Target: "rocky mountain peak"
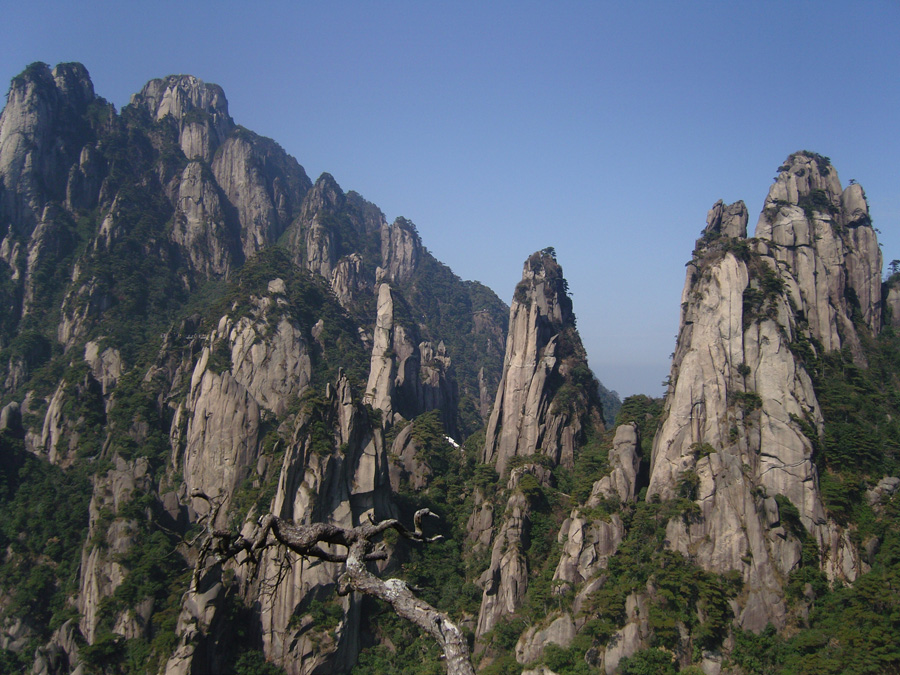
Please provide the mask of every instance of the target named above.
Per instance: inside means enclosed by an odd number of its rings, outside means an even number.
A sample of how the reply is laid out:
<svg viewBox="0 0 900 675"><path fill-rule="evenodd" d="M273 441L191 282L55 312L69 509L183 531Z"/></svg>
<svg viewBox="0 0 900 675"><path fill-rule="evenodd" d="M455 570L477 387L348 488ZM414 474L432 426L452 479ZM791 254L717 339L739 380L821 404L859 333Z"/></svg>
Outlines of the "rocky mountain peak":
<svg viewBox="0 0 900 675"><path fill-rule="evenodd" d="M804 201L812 199L820 206L826 206L826 201L839 209L842 190L837 173L831 164L830 159L819 154L807 151L792 153L778 170L779 174L769 192L765 206L777 205L785 202L802 206Z"/></svg>
<svg viewBox="0 0 900 675"><path fill-rule="evenodd" d="M528 304L535 303L538 311L547 321L560 326L573 324L572 301L568 296L568 282L563 278L562 268L557 261L555 251L551 246L531 255L524 263L522 281L517 285L513 303Z"/></svg>
<svg viewBox="0 0 900 675"><path fill-rule="evenodd" d="M226 120L233 125L228 112L228 104L223 90L219 85L206 83L191 75L171 75L164 78L157 78L149 81L140 92L132 96L131 103L145 107L155 119L161 119L169 114L181 122L191 112L197 111L206 113L217 119Z"/></svg>
<svg viewBox="0 0 900 675"><path fill-rule="evenodd" d="M343 208L346 202L345 194L333 176L327 172L320 175L311 189L307 194L302 205L300 219L310 224L318 212L335 213Z"/></svg>
<svg viewBox="0 0 900 675"><path fill-rule="evenodd" d="M586 355L576 329L571 299L567 296L568 286L552 247L531 255L525 262L522 281L517 285L510 311L509 329L503 373L487 430L483 461L496 463L498 473L503 476L510 458L541 453L548 455L553 463L573 466L575 444L589 423L602 427L594 381L586 362Z"/></svg>
<svg viewBox="0 0 900 675"><path fill-rule="evenodd" d="M180 133L180 144L185 156L190 159L198 156L210 162L215 151L236 127L229 114L227 100L221 87L215 84L209 84L191 75L172 75L149 81L140 92L132 96L131 104L145 108L155 120L162 120L169 115L177 122Z"/></svg>
<svg viewBox="0 0 900 675"><path fill-rule="evenodd" d="M742 200L726 206L723 201L719 200L713 206L707 214L707 226L704 231L704 237L710 237L716 235L722 235L733 238L747 238L748 211Z"/></svg>
<svg viewBox="0 0 900 675"><path fill-rule="evenodd" d="M669 521L666 534L671 546L716 573L741 572L746 596L735 613L742 627L760 631L769 621L780 627L786 621L783 582L800 564L803 538L816 542L821 569L829 579L852 580L865 569L842 528L826 516L813 455L825 423L805 358L796 345L810 344L810 354L832 352L848 345L859 365L865 365L859 332L880 328L881 257L861 188L844 191L828 159L805 151L790 156L770 190L756 229L756 238L738 242L707 236L713 232L724 234L727 208L719 201L710 212L702 243L709 243L689 265L682 300L682 317L664 414L654 441L648 494L670 499L687 495L699 508L697 518ZM803 527L796 536L785 536L784 523L795 508ZM743 204L733 209L737 221Z"/></svg>
<svg viewBox="0 0 900 675"><path fill-rule="evenodd" d="M44 203L49 199L64 201L68 170L82 149L87 132L81 116L96 97L87 71L80 63L62 63L52 70L46 63L38 62L30 65L11 82L6 105L0 117L0 212L20 231L29 231L39 219Z"/></svg>
<svg viewBox="0 0 900 675"><path fill-rule="evenodd" d="M851 318L857 303L864 322L874 335L881 327L881 275L882 257L869 216L864 190L854 183L844 190L830 159L804 150L790 155L770 189L757 225L755 236L770 245L772 256L786 267L797 285L793 300L807 315L812 334L829 352L849 344L859 365L865 365L857 331Z"/></svg>
<svg viewBox="0 0 900 675"><path fill-rule="evenodd" d="M82 109L96 98L92 82L86 68L80 63L60 63L53 69L52 74L55 85L62 96L72 105L78 109Z"/></svg>
<svg viewBox="0 0 900 675"><path fill-rule="evenodd" d="M385 221L381 226L381 251L382 255L381 270L377 272L377 276L395 283L406 282L412 275L418 267L422 246L415 224L399 216L390 226Z"/></svg>

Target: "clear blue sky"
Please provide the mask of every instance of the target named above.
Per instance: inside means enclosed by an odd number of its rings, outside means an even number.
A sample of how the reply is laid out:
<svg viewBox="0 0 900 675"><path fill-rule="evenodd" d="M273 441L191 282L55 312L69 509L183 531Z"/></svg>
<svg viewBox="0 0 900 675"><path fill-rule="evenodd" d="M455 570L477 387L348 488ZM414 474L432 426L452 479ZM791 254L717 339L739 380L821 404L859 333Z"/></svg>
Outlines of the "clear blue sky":
<svg viewBox="0 0 900 675"><path fill-rule="evenodd" d="M482 280L509 303L525 257L535 250L554 245L573 292L578 323L593 369L607 386L624 395L640 392L660 396L674 346L684 269L709 207L718 199L747 202L753 227L776 169L790 152L805 148L831 157L845 185L853 177L865 187L886 260L900 257L900 13L899 2L437 2L45 2L0 0L0 79L9 80L31 62L81 61L90 70L97 92L120 107L150 78L185 72L224 86L236 122L278 141L315 178L323 171L380 206L389 219L402 215L416 222L426 246L463 278Z"/></svg>

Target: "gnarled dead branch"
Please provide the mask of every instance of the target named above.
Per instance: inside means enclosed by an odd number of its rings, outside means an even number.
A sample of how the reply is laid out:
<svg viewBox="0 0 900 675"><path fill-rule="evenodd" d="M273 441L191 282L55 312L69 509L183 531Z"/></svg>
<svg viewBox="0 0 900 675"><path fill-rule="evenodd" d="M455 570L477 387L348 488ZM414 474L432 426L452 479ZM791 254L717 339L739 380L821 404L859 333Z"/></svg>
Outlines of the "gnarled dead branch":
<svg viewBox="0 0 900 675"><path fill-rule="evenodd" d="M192 589L196 589L199 578L205 568L208 557L212 554L217 564L233 559L242 564L258 564L261 550L279 545L299 555L336 563L344 563L345 569L339 580L338 593L342 595L355 591L376 597L390 604L398 615L414 623L433 637L443 649L449 675L474 675L467 641L461 629L444 613L416 597L406 583L399 579L382 580L367 569L366 563L388 558L379 537L388 530L393 530L406 539L426 543L442 540L441 536L426 537L421 528L424 517L438 517L428 509L421 509L414 515L414 530L408 530L398 519L372 520L350 529L324 523L300 526L271 514L260 517L250 537L213 527L221 504L196 489L191 496L209 502L210 510L205 519L206 528L192 582ZM346 552L323 550L323 544L344 548Z"/></svg>

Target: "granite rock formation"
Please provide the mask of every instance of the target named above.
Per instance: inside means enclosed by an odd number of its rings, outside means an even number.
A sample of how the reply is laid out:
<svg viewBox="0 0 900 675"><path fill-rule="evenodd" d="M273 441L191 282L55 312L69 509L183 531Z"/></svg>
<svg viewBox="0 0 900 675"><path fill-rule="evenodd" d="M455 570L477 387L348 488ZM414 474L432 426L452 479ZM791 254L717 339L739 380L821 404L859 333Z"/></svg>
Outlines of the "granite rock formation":
<svg viewBox="0 0 900 675"><path fill-rule="evenodd" d="M742 204L715 206L688 270L682 300L682 317L663 420L654 442L648 494L667 499L688 495L701 508L694 522L673 518L666 533L671 546L715 572L740 571L748 595L739 605L738 622L742 627L760 631L769 621L780 627L785 620L783 580L800 564L802 540L792 532L776 499L784 499L797 509L805 531L816 541L823 569L831 579L851 581L866 569L843 529L827 518L819 491L817 470L813 460L815 437L822 434L823 418L809 374L797 346L828 352L846 346L862 364L859 331L879 332L881 312L880 253L860 185L842 190L835 171L824 157L798 152L788 159L767 198L753 239L745 239L740 223L747 221Z"/></svg>

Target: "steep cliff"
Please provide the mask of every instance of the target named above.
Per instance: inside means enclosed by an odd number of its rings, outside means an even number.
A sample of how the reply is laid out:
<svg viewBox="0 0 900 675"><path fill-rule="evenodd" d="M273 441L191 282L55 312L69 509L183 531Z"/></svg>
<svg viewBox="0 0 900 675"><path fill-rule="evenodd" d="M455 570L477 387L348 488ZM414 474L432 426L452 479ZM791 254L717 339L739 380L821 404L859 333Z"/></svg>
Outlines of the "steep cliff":
<svg viewBox="0 0 900 675"><path fill-rule="evenodd" d="M482 637L503 619L515 615L524 603L530 578L527 552L534 538L534 515L536 502L544 502L541 488L553 488L556 481L550 469L559 466L569 470L575 467L576 450L583 445L588 435L602 433L603 425L596 381L587 366L586 355L577 332L566 282L552 248L533 254L525 263L522 281L517 285L510 310L509 329L503 373L487 428L481 462L495 465L498 476L508 479L505 491L499 494L494 510L505 500L506 504L497 523L491 523L494 532L490 564L479 580L483 593L475 635ZM470 520L470 538L479 540L485 534L471 530L482 520L474 514ZM477 505L478 512L485 512L486 504ZM510 471L511 462L518 461L520 465Z"/></svg>
<svg viewBox="0 0 900 675"><path fill-rule="evenodd" d="M522 281L517 285L510 309L509 328L502 377L488 425L482 461L495 464L500 475L505 475L510 458L542 454L549 457L553 465L574 466L575 446L583 440L586 426L593 426L602 431L602 414L592 375L586 365L586 355L576 329L571 299L567 295L568 287L552 250L545 250L534 254L525 262Z"/></svg>
<svg viewBox="0 0 900 675"><path fill-rule="evenodd" d="M662 424L654 442L649 493L667 499L686 496L700 508L693 518L670 521L667 533L671 546L715 572L740 571L747 595L740 603L739 623L759 631L769 622L781 627L786 621L784 581L801 566L812 564L803 553L804 542L810 537L822 568L830 578L851 581L867 568L850 540L850 533L828 518L823 507L815 454L823 433L824 420L804 355L849 348L856 363L865 364L860 335L875 335L881 327L881 257L860 185L842 190L835 171L826 158L799 152L789 158L768 195L753 239L745 239L746 212L742 204L714 207L689 268L682 298L682 319ZM789 520L795 509L803 526L799 529Z"/></svg>

